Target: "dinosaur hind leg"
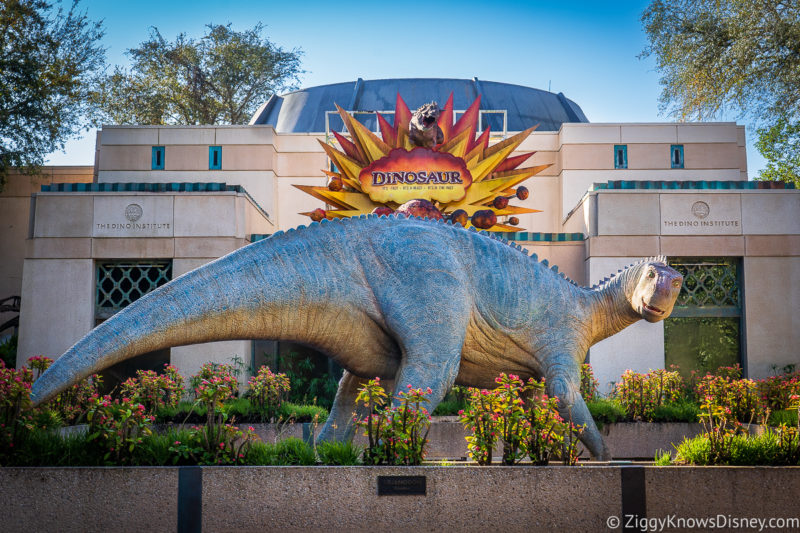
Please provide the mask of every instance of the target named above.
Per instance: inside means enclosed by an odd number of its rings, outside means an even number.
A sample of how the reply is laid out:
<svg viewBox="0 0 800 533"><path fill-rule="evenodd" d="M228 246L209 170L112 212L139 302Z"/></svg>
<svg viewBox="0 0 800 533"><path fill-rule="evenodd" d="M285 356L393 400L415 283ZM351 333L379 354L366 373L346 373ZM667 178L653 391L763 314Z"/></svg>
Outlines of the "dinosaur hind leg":
<svg viewBox="0 0 800 533"><path fill-rule="evenodd" d="M339 384L329 417L319 434L316 441L349 441L354 437L356 427L353 418L364 419L368 414L363 406L356 406L356 399L359 389L369 380L357 376L345 370ZM392 395L392 380L380 380L388 395Z"/></svg>
<svg viewBox="0 0 800 533"><path fill-rule="evenodd" d="M566 367L557 365L548 369L546 377L546 386L548 395L559 397L559 414L566 420L570 420L577 426L585 426L580 439L595 459L602 460L611 460L611 455L580 393L580 380L578 367L574 365Z"/></svg>

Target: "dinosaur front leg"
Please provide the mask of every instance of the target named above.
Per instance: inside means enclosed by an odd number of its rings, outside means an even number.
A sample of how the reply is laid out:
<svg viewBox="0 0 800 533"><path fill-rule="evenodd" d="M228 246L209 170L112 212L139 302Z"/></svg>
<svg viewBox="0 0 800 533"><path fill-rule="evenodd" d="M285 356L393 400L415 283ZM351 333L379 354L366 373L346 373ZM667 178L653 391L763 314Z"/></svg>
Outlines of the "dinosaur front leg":
<svg viewBox="0 0 800 533"><path fill-rule="evenodd" d="M359 389L370 379L361 378L345 370L340 381L330 414L317 439L319 441L348 441L353 438L356 427L353 420L354 416L361 419L367 416L367 410L362 406L355 405ZM388 395L392 394L393 380L382 380L381 383Z"/></svg>
<svg viewBox="0 0 800 533"><path fill-rule="evenodd" d="M553 365L547 370L546 381L546 390L549 395L559 397L559 414L567 421L571 420L576 426L585 426L580 438L595 459L602 460L611 460L611 455L580 393L580 384L579 369L577 365L569 364L564 366L560 365Z"/></svg>

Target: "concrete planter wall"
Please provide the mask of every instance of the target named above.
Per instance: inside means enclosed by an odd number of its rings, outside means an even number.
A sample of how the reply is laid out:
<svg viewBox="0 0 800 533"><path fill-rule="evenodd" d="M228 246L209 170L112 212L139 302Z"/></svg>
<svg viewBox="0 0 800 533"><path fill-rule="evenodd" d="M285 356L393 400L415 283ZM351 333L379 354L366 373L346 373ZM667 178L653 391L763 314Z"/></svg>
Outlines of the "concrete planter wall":
<svg viewBox="0 0 800 533"><path fill-rule="evenodd" d="M658 450L673 451L673 444L677 445L686 437L691 438L704 431L702 424L678 423L617 423L604 425L601 431L613 457L619 459L645 459L652 460ZM436 417L429 432L428 459L458 459L467 456L466 430L458 421L457 417ZM264 441L272 442L279 438L293 437L309 439L314 428L309 424L295 424L279 426L272 424L253 424L255 430ZM366 444L366 439L359 436L354 440L361 445ZM498 448L496 456L501 456ZM588 451L583 454L588 457Z"/></svg>
<svg viewBox="0 0 800 533"><path fill-rule="evenodd" d="M800 468L738 467L644 467L640 466L502 467L239 467L125 468L0 468L0 501L4 501L3 531L240 531L554 531L568 528L575 531L602 531L617 518L632 514L639 518L701 518L705 517L784 518L798 517L797 496L800 492ZM424 476L425 495L378 495L378 476Z"/></svg>

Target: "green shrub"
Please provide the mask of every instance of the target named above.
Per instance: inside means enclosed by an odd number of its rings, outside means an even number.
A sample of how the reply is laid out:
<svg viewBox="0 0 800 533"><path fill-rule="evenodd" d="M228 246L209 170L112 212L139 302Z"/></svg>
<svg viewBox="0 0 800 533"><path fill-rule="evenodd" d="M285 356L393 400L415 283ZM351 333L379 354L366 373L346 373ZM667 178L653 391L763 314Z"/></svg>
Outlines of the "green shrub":
<svg viewBox="0 0 800 533"><path fill-rule="evenodd" d="M598 427L601 427L605 424L612 424L626 419L626 411L618 401L611 399L598 398L588 402L586 404Z"/></svg>
<svg viewBox="0 0 800 533"><path fill-rule="evenodd" d="M800 443L795 428L783 428L776 430L768 430L763 434L754 436L743 434L731 435L726 453L723 457L714 452L711 439L708 434L703 434L691 439L685 439L676 448L676 453L672 464L713 465L756 466L800 466Z"/></svg>
<svg viewBox="0 0 800 533"><path fill-rule="evenodd" d="M653 466L668 466L672 464L671 452L667 451L657 451L654 459Z"/></svg>
<svg viewBox="0 0 800 533"><path fill-rule="evenodd" d="M323 407L316 405L299 405L287 402L283 402L280 411L282 420L292 420L297 423L306 422L313 422L324 423L327 419L329 415L328 410Z"/></svg>
<svg viewBox="0 0 800 533"><path fill-rule="evenodd" d="M700 412L700 408L696 403L686 400L679 400L679 401L662 405L655 408L653 415L653 422L679 422L694 423L698 422L698 417Z"/></svg>
<svg viewBox="0 0 800 533"><path fill-rule="evenodd" d="M798 426L798 413L796 409L786 409L777 411L771 413L767 424L774 427L783 424L789 426Z"/></svg>
<svg viewBox="0 0 800 533"><path fill-rule="evenodd" d="M276 443L276 453L277 465L316 465L316 455L313 448L302 440L297 438L288 438Z"/></svg>
<svg viewBox="0 0 800 533"><path fill-rule="evenodd" d="M296 438L290 438L273 443L266 443L262 441L257 441L252 444L244 460L244 464L259 466L295 466L300 465L307 466L316 464L316 455L313 448L301 440Z"/></svg>
<svg viewBox="0 0 800 533"><path fill-rule="evenodd" d="M351 442L332 442L324 441L317 444L317 452L323 465L329 465L348 466L361 464L360 458L363 451L361 447L356 445Z"/></svg>
<svg viewBox="0 0 800 533"><path fill-rule="evenodd" d="M97 466L105 464L102 455L93 452L88 441L88 432L77 432L64 436L55 431L36 428L25 435L24 439L16 453L10 456L4 466Z"/></svg>
<svg viewBox="0 0 800 533"><path fill-rule="evenodd" d="M255 441L252 444L244 460L244 464L255 466L268 466L277 464L277 458L276 445L271 443L260 441Z"/></svg>

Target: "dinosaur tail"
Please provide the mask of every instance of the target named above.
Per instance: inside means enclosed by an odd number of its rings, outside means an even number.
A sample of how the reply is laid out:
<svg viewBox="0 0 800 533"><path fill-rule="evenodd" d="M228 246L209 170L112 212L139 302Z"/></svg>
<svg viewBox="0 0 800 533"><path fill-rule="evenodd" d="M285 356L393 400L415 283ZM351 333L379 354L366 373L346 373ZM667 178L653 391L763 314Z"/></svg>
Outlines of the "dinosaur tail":
<svg viewBox="0 0 800 533"><path fill-rule="evenodd" d="M279 340L295 336L288 329L294 327L286 314L296 302L297 272L288 272L277 265L266 240L239 250L181 276L139 299L91 331L69 349L33 384L31 396L35 405L49 400L71 384L129 358L163 348L222 340L269 338Z"/></svg>

